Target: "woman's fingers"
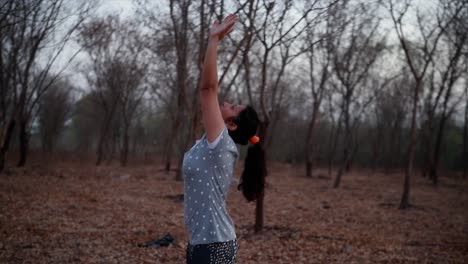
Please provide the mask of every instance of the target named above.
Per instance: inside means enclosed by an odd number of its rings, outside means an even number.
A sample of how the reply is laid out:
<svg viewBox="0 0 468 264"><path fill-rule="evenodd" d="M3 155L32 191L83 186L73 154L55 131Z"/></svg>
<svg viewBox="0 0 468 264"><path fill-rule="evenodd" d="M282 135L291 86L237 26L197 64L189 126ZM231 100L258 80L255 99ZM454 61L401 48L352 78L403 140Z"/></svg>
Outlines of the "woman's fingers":
<svg viewBox="0 0 468 264"><path fill-rule="evenodd" d="M225 22L226 28L225 30L227 31L234 27L234 26L237 21L237 16L234 17Z"/></svg>
<svg viewBox="0 0 468 264"><path fill-rule="evenodd" d="M230 24L224 31L223 29L223 33L221 35L221 39L225 37L225 36L229 34L234 30L234 25L236 24L232 23L234 24Z"/></svg>
<svg viewBox="0 0 468 264"><path fill-rule="evenodd" d="M231 14L227 16L224 20L227 20L237 18L237 15L233 14Z"/></svg>
<svg viewBox="0 0 468 264"><path fill-rule="evenodd" d="M237 21L238 17L234 14L230 14L220 23L217 21L215 21L211 30L211 34L214 35L219 35L221 39L226 35L233 31L234 26Z"/></svg>
<svg viewBox="0 0 468 264"><path fill-rule="evenodd" d="M223 23L229 24L234 23L237 21L237 15L233 14L229 15L223 20Z"/></svg>

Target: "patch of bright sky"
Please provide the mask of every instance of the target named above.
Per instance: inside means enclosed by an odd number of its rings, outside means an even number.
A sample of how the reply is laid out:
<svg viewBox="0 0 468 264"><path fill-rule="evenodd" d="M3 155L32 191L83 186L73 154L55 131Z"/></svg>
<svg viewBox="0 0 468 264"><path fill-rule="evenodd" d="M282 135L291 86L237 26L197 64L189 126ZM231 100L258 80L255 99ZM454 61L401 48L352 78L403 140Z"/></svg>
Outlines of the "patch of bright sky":
<svg viewBox="0 0 468 264"><path fill-rule="evenodd" d="M415 10L418 9L424 13L428 12L431 13L435 8L437 4L437 0L412 0L412 6L404 18L404 30L406 37L412 40L417 40L419 35L415 13ZM132 19L135 14L135 0L100 0L100 4L95 14L98 16L105 16L111 14L116 15L120 14L122 18ZM388 45L399 45L397 36L388 10L382 7L378 12L377 16L382 17L381 25L379 29L382 34L387 36ZM85 84L83 77L76 73L76 67L70 65L67 71L67 75L72 78L73 82L84 88ZM393 68L395 64L401 63L395 55L388 54L387 64L381 65L382 66L386 65ZM64 57L70 57L79 47L76 43L70 44L71 48L65 51ZM161 5L161 8L167 6L167 1L159 0L154 0L153 4ZM82 54L77 58L75 63L80 63L86 59ZM388 4L387 0L383 0L384 4ZM402 1L395 0L397 3ZM227 10L228 13L231 10Z"/></svg>
<svg viewBox="0 0 468 264"><path fill-rule="evenodd" d="M74 59L72 64L66 66L69 60L80 48L80 47L76 41L72 41L68 44L68 48L64 50L59 61L57 62L56 67L58 69L62 69L65 67L67 67L65 71L64 70L64 75L71 80L71 81L77 88L83 92L87 92L87 83L84 76L79 72L83 67L83 62L87 60L86 55L81 52ZM132 0L102 0L98 2L97 9L93 12L95 16L103 17L109 15L121 15L122 18L127 18L131 19L135 12L134 6Z"/></svg>
<svg viewBox="0 0 468 264"><path fill-rule="evenodd" d="M120 14L124 17L128 17L133 15L134 13L134 6L131 0L101 0L101 5L99 8L98 13L103 14L101 15L114 14Z"/></svg>

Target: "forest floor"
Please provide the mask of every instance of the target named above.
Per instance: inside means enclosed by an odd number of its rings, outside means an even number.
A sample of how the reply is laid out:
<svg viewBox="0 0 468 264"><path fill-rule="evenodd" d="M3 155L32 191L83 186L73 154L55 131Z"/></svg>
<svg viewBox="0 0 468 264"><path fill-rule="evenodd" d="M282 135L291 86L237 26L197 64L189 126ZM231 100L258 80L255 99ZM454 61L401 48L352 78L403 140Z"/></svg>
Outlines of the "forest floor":
<svg viewBox="0 0 468 264"><path fill-rule="evenodd" d="M305 178L302 167L280 164L270 165L265 200L265 229L256 235L253 231L255 204L245 202L234 181L228 200L228 210L236 225L239 247L236 263L468 263L468 180L442 177L438 187L433 187L428 180L418 175L413 176L410 198L413 208L403 211L398 209L402 189L403 173L386 174L357 171L344 175L339 189L332 188L332 178L324 177ZM0 176L0 263L184 263L187 238L183 220L182 183L174 180L174 172L164 173L159 166L138 166L121 169L118 165L98 167L76 162L60 162L52 166L38 163L22 168L9 169ZM168 232L175 238L175 243L169 247L155 248L138 247L141 243L164 236Z"/></svg>

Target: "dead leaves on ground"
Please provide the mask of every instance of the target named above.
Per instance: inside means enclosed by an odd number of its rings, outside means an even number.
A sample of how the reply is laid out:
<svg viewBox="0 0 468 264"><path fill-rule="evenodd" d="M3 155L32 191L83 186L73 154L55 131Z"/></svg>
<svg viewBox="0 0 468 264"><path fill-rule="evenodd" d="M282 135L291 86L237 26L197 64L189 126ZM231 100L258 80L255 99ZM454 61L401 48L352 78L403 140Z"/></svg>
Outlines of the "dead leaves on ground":
<svg viewBox="0 0 468 264"><path fill-rule="evenodd" d="M239 243L238 263L464 263L468 257L468 205L467 181L443 178L440 187L433 187L424 179L415 176L410 200L415 206L407 211L400 211L396 207L400 199L402 175L398 174L387 175L356 172L343 177L342 187L338 189L330 188L333 176L308 179L302 176L302 169L276 163L270 170L265 201L265 227L263 232L256 235L253 231L255 204L245 202L240 192L235 191L235 182L228 199L228 208L236 226ZM143 166L135 168L102 167L66 163L50 168L43 166L9 170L8 174L0 175L0 263L184 263L187 238L183 222L182 183L174 181L174 175L164 173L156 166ZM168 233L175 237L175 243L165 248L142 248L137 245Z"/></svg>

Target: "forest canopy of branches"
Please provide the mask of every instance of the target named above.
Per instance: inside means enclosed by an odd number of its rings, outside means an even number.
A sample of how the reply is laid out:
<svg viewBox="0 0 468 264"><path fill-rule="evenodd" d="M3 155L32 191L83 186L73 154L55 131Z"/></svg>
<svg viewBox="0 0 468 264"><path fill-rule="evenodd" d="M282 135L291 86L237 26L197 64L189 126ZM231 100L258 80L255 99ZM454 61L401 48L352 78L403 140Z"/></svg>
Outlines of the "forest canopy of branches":
<svg viewBox="0 0 468 264"><path fill-rule="evenodd" d="M240 20L234 32L220 47L219 64L220 101L248 104L258 109L262 123L260 134L269 160L304 164L304 174L312 178L317 167L338 168L334 186L338 188L342 175L355 167L389 170L406 168L406 177L419 172L436 185L441 172L459 172L466 177L468 162L468 40L468 3L463 0L440 0L428 1L390 0L382 1L340 0L318 1L226 0L134 1L126 16L105 12L99 2L78 4L64 0L2 0L0 4L0 171L7 166L25 166L29 151L37 149L46 153L69 153L92 158L97 165L117 159L123 167L136 158L163 160L167 170L180 167L184 151L202 134L197 92L209 25L230 13L236 13ZM8 165L5 160L14 160L15 164Z"/></svg>

